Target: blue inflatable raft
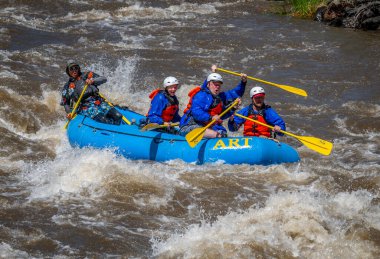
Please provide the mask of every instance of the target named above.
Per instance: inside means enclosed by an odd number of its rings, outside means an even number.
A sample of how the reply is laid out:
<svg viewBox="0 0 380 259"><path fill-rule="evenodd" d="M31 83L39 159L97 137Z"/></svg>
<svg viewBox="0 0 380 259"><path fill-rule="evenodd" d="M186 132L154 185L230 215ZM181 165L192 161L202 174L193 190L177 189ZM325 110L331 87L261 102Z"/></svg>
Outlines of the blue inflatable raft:
<svg viewBox="0 0 380 259"><path fill-rule="evenodd" d="M97 122L87 117L78 114L70 123L67 132L69 141L72 146L77 147L116 148L116 152L130 159L142 159L158 161L166 161L176 159L180 159L186 162L200 164L221 161L228 164L254 164L265 165L298 162L300 159L297 151L288 145L283 143L278 143L272 140L256 137L232 137L212 139L204 139L193 148L189 146L186 140L183 136L155 131L148 131L142 132L137 125L128 125L123 122L119 125L112 125ZM117 108L129 121L138 121L145 116L129 110Z"/></svg>

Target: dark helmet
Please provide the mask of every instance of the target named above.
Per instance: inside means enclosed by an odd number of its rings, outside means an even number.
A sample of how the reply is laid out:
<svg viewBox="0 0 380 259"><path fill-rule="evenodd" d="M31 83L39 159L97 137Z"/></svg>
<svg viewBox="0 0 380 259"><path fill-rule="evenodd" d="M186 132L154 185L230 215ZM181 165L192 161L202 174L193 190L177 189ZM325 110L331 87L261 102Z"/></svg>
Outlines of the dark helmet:
<svg viewBox="0 0 380 259"><path fill-rule="evenodd" d="M72 66L78 66L79 68L79 74L81 74L81 72L80 65L76 62L72 60L71 60L67 62L66 71L66 72L70 77L69 70Z"/></svg>

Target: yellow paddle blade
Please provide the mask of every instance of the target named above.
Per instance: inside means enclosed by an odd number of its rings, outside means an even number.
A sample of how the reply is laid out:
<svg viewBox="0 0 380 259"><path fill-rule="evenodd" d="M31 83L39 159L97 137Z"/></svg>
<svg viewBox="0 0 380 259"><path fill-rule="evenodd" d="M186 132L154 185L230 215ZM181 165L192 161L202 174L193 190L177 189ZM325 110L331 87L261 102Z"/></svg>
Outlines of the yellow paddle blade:
<svg viewBox="0 0 380 259"><path fill-rule="evenodd" d="M152 130L159 128L160 128L161 125L160 125L156 123L150 123L144 126L144 127L139 130L143 131L147 131Z"/></svg>
<svg viewBox="0 0 380 259"><path fill-rule="evenodd" d="M309 136L297 136L297 139L301 142L306 146L311 149L321 154L326 156L330 155L331 151L332 151L333 145L331 142L317 138Z"/></svg>
<svg viewBox="0 0 380 259"><path fill-rule="evenodd" d="M196 146L202 139L205 131L206 131L207 127L202 127L204 128L197 128L189 132L185 137L188 143L192 148Z"/></svg>
<svg viewBox="0 0 380 259"><path fill-rule="evenodd" d="M306 97L307 96L307 92L302 89L291 86L278 84L267 81L249 76L246 77L249 79L263 83L277 87L289 92ZM215 70L238 76L240 76L240 73L235 72L220 68L218 68Z"/></svg>
<svg viewBox="0 0 380 259"><path fill-rule="evenodd" d="M210 121L205 127L201 128L197 128L187 133L186 137L185 137L188 143L191 147L195 147L200 141L203 137L204 133L209 127L215 123L215 120ZM226 109L219 115L221 117L238 104L238 99L234 99L236 100Z"/></svg>
<svg viewBox="0 0 380 259"><path fill-rule="evenodd" d="M307 92L302 89L291 86L285 85L276 84L272 84L272 85L282 89L289 92L302 96L307 97Z"/></svg>
<svg viewBox="0 0 380 259"><path fill-rule="evenodd" d="M161 128L165 128L168 126L166 125L162 125L155 123L150 123L146 125L142 128L141 127L141 131L147 131ZM178 126L180 124L178 123L172 123L171 126L172 127Z"/></svg>
<svg viewBox="0 0 380 259"><path fill-rule="evenodd" d="M321 154L328 156L331 152L333 147L332 143L315 137L309 136L299 136L289 132L281 130L280 132L289 136L293 137L297 139L307 147ZM254 122L261 125L268 127L268 128L273 129L274 127L261 122L237 113L234 115Z"/></svg>

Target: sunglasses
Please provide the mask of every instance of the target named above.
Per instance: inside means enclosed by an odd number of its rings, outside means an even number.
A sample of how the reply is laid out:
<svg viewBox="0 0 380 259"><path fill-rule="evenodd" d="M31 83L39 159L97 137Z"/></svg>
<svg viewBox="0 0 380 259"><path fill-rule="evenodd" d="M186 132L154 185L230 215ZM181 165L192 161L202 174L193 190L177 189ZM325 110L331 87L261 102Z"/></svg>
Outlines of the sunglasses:
<svg viewBox="0 0 380 259"><path fill-rule="evenodd" d="M218 81L210 81L216 86L222 86L223 83Z"/></svg>
<svg viewBox="0 0 380 259"><path fill-rule="evenodd" d="M79 66L73 66L68 69L71 71L78 71L79 70Z"/></svg>

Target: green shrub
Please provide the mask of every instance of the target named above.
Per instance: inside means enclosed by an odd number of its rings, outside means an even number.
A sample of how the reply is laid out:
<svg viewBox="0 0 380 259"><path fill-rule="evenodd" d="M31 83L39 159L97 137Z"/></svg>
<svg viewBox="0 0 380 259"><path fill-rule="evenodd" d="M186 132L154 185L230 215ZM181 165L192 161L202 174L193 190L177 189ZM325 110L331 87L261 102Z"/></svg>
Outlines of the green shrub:
<svg viewBox="0 0 380 259"><path fill-rule="evenodd" d="M317 9L320 6L326 3L326 0L290 0L290 2L292 6L292 13L294 16L303 17L311 17Z"/></svg>

